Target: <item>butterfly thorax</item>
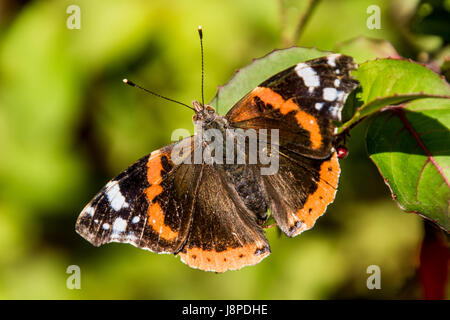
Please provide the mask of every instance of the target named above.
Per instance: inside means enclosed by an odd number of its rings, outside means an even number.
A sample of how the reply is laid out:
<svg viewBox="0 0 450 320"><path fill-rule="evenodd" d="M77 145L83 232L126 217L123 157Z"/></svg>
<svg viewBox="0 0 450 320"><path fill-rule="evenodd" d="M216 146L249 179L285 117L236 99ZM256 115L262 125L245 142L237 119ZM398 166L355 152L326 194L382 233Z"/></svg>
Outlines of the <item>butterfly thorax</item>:
<svg viewBox="0 0 450 320"><path fill-rule="evenodd" d="M199 125L203 130L214 129L218 129L221 131L225 132L226 129L230 127L227 120L222 116L218 114L212 106L208 105L203 105L197 101L193 101L193 106L196 113L193 117L193 121L197 129Z"/></svg>
<svg viewBox="0 0 450 320"><path fill-rule="evenodd" d="M228 183L232 186L247 208L255 214L259 221L265 221L267 214L267 203L253 166L248 166L248 156L245 154L240 154L238 149L236 144L238 139L237 135L233 131L233 126L230 125L226 118L218 114L212 106L204 105L194 100L193 105L196 112L193 118L194 123L196 127L196 138L200 139L203 150L204 151L211 147L211 141L217 140L217 136L211 139L210 133L215 130L221 137L223 149L223 159L221 163L204 163L214 166L222 172ZM232 163L226 159L227 148L233 148L234 154ZM238 162L239 155L246 159L244 164ZM233 141L232 145L226 143L227 137ZM246 153L249 151L241 148L241 152Z"/></svg>

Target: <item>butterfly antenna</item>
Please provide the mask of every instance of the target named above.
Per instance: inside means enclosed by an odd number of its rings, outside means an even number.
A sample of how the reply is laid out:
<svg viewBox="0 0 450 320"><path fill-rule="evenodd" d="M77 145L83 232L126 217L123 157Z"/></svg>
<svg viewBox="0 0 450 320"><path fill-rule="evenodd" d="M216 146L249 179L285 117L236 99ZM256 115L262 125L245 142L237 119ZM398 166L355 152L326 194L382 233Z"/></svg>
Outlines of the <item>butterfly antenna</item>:
<svg viewBox="0 0 450 320"><path fill-rule="evenodd" d="M161 95L157 93L151 91L142 87L127 79L123 79L123 82L128 85L138 88L146 92L163 99L179 104L184 106L194 111L195 111L194 108L193 108L188 105L183 103L169 98Z"/></svg>
<svg viewBox="0 0 450 320"><path fill-rule="evenodd" d="M204 62L203 43L203 36L202 27L200 26L199 25L198 30L200 40L201 54L201 68L202 72L201 85L202 103L203 106L204 104Z"/></svg>

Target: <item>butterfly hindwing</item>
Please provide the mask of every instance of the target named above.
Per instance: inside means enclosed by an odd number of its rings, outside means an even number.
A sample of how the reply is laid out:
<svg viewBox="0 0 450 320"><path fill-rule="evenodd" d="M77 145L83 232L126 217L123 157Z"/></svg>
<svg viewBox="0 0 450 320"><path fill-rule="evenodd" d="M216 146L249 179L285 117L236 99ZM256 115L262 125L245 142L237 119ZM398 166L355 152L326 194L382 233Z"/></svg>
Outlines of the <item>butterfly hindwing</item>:
<svg viewBox="0 0 450 320"><path fill-rule="evenodd" d="M226 174L222 167L215 167L206 165L202 167L201 179L193 212L191 228L186 244L179 254L183 262L192 267L208 271L223 272L227 270L235 270L247 265L254 265L270 254L270 249L262 228L257 221L257 216L247 209L236 191L226 178Z"/></svg>
<svg viewBox="0 0 450 320"><path fill-rule="evenodd" d="M340 173L340 169L336 154L335 152L328 159L309 159L294 153L286 153L280 152L280 167L276 174L262 176L263 184L267 192L270 203L271 203L270 210L278 225L285 234L291 237L297 236L300 233L313 227L316 221L325 211L327 207L334 199L337 188Z"/></svg>

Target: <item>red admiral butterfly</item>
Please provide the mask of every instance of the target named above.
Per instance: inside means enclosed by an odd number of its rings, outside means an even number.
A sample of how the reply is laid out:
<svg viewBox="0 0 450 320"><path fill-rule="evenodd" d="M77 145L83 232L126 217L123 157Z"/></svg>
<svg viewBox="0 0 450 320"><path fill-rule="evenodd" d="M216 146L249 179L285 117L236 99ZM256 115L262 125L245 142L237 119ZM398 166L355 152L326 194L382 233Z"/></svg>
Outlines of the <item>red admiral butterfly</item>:
<svg viewBox="0 0 450 320"><path fill-rule="evenodd" d="M262 83L237 102L225 116L218 115L211 106L194 101L194 120L205 130L214 128L224 133L226 129L277 129L279 135L278 152L279 167L277 172L263 176L260 171L261 163L251 164L210 163L204 160L199 163L187 161L181 163L173 159L174 148L180 145L194 151L184 155L184 159L192 158L196 148L203 150L208 146L203 142L196 146L196 135L155 151L139 160L108 183L81 212L76 225L76 232L96 246L112 242L129 243L137 247L160 253L170 253L180 257L182 261L191 267L207 271L222 272L256 264L271 253L263 226L270 212L280 229L289 237L293 237L311 228L334 199L338 183L340 169L334 143L335 121L341 121L341 111L347 95L359 85L349 74L356 67L351 57L338 54L333 54L295 65L275 75ZM248 156L248 148L243 151Z"/></svg>

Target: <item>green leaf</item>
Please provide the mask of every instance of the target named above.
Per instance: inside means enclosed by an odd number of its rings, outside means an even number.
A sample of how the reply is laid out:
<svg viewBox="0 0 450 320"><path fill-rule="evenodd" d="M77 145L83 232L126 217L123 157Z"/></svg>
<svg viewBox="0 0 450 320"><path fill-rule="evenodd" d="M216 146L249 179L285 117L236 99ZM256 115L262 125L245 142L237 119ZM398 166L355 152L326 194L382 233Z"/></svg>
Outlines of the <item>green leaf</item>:
<svg viewBox="0 0 450 320"><path fill-rule="evenodd" d="M446 82L437 74L422 65L410 61L402 60L398 60L385 58L364 63L353 73L356 79L360 82L361 90L357 97L361 106L357 108L352 118L338 128L338 133L342 132L365 117L379 111L386 106L404 103L418 99L429 98L450 98L450 88Z"/></svg>
<svg viewBox="0 0 450 320"><path fill-rule="evenodd" d="M414 101L404 108L398 107L389 109L376 115L368 128L366 140L368 153L389 187L393 197L402 209L408 212L414 212L433 221L448 232L450 228L449 210L450 196L450 100L438 99L425 99Z"/></svg>
<svg viewBox="0 0 450 320"><path fill-rule="evenodd" d="M373 60L377 58L385 58L389 57L396 58L400 58L400 56L390 42L386 40L380 39L369 38L364 36L359 36L350 40L336 44L336 51L353 57L357 63L361 63L369 60Z"/></svg>
<svg viewBox="0 0 450 320"><path fill-rule="evenodd" d="M216 95L209 104L222 113L225 113L246 94L265 80L279 72L296 64L302 62L330 54L331 52L322 51L312 48L291 47L291 48L276 50L259 59L255 59L251 64L241 69L232 77L228 83L220 87Z"/></svg>

